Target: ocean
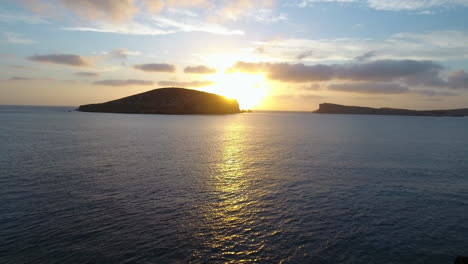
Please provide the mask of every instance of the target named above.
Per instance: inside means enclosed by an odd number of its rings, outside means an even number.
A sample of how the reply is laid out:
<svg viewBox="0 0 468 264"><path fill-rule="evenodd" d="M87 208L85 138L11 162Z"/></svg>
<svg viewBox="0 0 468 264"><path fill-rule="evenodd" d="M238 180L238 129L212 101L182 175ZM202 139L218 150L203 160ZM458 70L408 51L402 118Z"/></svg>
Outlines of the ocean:
<svg viewBox="0 0 468 264"><path fill-rule="evenodd" d="M457 255L468 255L468 118L336 115L284 112L257 112L244 114L211 116L139 115L74 112L72 107L36 107L0 106L0 263L339 263L452 263Z"/></svg>

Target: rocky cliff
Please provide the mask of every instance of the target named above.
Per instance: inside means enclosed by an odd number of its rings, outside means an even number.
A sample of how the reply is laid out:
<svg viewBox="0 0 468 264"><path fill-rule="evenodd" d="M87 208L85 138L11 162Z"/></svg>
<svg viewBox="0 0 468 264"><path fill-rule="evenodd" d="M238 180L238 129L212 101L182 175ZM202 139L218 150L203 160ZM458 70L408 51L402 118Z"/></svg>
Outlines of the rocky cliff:
<svg viewBox="0 0 468 264"><path fill-rule="evenodd" d="M402 109L386 108L375 108L355 106L347 106L327 103L319 104L319 109L315 111L315 113L330 114L347 114L370 115L392 115L415 116L448 116L457 117L468 116L468 108L461 109L443 110L426 110L422 111Z"/></svg>
<svg viewBox="0 0 468 264"><path fill-rule="evenodd" d="M228 99L222 96L190 89L178 88L161 88L104 103L96 104L81 105L77 110L84 112L130 113L147 114L232 114L240 112L239 105L237 101L233 99Z"/></svg>

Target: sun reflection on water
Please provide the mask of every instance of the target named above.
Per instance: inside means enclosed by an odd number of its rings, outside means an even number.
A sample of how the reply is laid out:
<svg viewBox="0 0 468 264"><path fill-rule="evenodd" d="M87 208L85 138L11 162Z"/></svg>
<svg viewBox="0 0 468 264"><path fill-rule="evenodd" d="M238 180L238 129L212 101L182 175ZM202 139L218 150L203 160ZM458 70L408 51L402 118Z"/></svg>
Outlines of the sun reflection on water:
<svg viewBox="0 0 468 264"><path fill-rule="evenodd" d="M204 210L205 226L200 234L204 242L205 250L209 250L210 260L215 262L232 263L241 263L258 262L258 253L265 247L261 230L257 230L261 220L258 214L262 211L263 205L255 195L255 191L252 185L255 181L255 171L249 167L249 158L244 155L246 147L248 149L244 128L238 124L225 126L222 148L219 152L218 162L213 165L213 173L211 186L214 199L208 203ZM203 252L197 252L198 255L203 255Z"/></svg>

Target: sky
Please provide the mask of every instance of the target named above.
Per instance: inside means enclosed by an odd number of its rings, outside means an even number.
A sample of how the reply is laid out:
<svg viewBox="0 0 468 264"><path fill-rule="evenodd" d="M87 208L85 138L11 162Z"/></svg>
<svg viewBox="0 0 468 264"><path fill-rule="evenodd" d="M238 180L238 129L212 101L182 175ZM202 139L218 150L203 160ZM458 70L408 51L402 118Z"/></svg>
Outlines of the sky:
<svg viewBox="0 0 468 264"><path fill-rule="evenodd" d="M103 102L162 87L182 87L220 94L238 100L242 109L305 111L313 111L323 102L351 105L416 109L468 108L468 0L214 0L0 0L0 105L61 105L72 106Z"/></svg>

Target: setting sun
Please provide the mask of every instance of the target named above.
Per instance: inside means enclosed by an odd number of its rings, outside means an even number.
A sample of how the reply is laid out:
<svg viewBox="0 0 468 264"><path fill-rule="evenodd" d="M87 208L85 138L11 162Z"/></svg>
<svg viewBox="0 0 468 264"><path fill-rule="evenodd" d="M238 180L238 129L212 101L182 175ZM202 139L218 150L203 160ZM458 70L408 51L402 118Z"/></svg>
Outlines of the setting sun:
<svg viewBox="0 0 468 264"><path fill-rule="evenodd" d="M220 72L208 79L214 82L215 84L207 89L211 92L225 96L225 97L238 100L241 109L249 109L253 108L259 104L265 96L267 92L266 80L263 74L255 74L237 73L239 72L231 73Z"/></svg>

